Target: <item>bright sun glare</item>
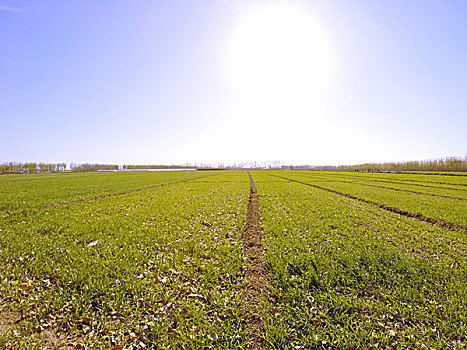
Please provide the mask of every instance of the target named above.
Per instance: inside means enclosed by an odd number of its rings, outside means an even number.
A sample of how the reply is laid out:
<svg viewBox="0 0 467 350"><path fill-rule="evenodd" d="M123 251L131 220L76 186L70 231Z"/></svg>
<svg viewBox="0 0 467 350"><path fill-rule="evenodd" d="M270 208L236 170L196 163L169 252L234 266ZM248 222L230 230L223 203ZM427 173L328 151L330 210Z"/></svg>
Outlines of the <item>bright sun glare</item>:
<svg viewBox="0 0 467 350"><path fill-rule="evenodd" d="M318 144L326 133L328 127L324 110L323 86L329 81L330 63L328 41L326 34L312 14L289 3L282 2L273 4L264 4L249 9L238 22L233 35L228 58L229 71L236 93L235 107L213 123L216 127L209 127L209 138L203 135L199 153L208 153L217 159L229 158L238 160L253 159L279 159L283 161L298 161L306 158L313 142ZM245 134L246 127L255 131L255 137L249 139L248 143L237 143L238 135ZM291 146L295 152L286 152ZM226 145L220 148L219 144Z"/></svg>
<svg viewBox="0 0 467 350"><path fill-rule="evenodd" d="M318 91L328 75L329 67L329 53L326 37L323 31L310 15L300 9L281 3L258 6L250 11L239 24L234 35L230 60L231 71L234 84L241 95L248 100L248 104L261 104L274 102L275 107L290 108L298 103L303 104L303 100Z"/></svg>

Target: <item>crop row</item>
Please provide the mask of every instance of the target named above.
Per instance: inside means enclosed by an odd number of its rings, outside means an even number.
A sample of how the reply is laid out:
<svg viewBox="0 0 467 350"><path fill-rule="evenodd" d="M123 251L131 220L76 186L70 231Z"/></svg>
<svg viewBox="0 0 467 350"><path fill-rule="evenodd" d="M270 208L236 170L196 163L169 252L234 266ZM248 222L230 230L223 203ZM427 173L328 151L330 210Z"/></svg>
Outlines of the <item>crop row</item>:
<svg viewBox="0 0 467 350"><path fill-rule="evenodd" d="M48 345L78 344L92 348L157 346L163 348L218 347L233 348L241 346L243 329L240 312L241 288L245 264L239 236L244 223L249 184L247 173L213 175L206 178L95 201L31 212L20 221L1 222L0 251L0 316L17 318L14 324L10 322L8 335L0 339L0 347L16 346L22 349Z"/></svg>
<svg viewBox="0 0 467 350"><path fill-rule="evenodd" d="M393 178L382 178L375 176L357 176L350 174L333 174L332 178L338 178L350 180L355 180L368 181L371 183L375 182L387 184L396 184L405 185L409 188L417 188L421 191L420 187L428 188L441 189L445 189L457 191L461 191L465 192L467 189L464 184L460 184L437 182L425 182L413 180ZM326 173L325 175L330 175ZM329 176L326 177L329 178Z"/></svg>
<svg viewBox="0 0 467 350"><path fill-rule="evenodd" d="M440 185L427 185L418 183L382 180L367 178L359 178L348 176L335 176L331 177L324 175L311 173L299 173L305 175L306 175L315 180L326 182L341 182L350 183L358 185L384 189L385 190L389 190L426 195L436 196L462 200L467 200L467 187L459 188L447 187Z"/></svg>
<svg viewBox="0 0 467 350"><path fill-rule="evenodd" d="M392 213L372 205L285 179L290 178L437 218L463 223L467 212L464 201L371 187L375 176L319 172L252 171L257 186L264 233L264 256L269 282L256 288L265 295L246 297L245 272L249 263L241 239L245 221L250 182L247 172L215 172L72 174L16 176L1 178L0 249L0 347L37 348L60 346L95 348L244 348L252 332L245 320L260 315L265 348L440 348L462 348L467 346L467 237L464 231L446 229ZM92 201L42 208L46 205L99 196ZM420 187L421 191L442 194L446 189ZM390 187L405 189L414 186L391 183ZM391 178L388 174L374 174L380 179ZM418 179L402 174L404 179Z"/></svg>
<svg viewBox="0 0 467 350"><path fill-rule="evenodd" d="M384 347L409 348L453 348L466 346L467 334L467 293L465 276L467 265L465 232L448 230L385 211L373 206L307 186L277 178L265 173L253 173L260 196L266 244L266 262L270 270L271 286L270 299L275 301L264 313L266 338L273 348L296 346L300 348L380 348Z"/></svg>
<svg viewBox="0 0 467 350"><path fill-rule="evenodd" d="M400 174L374 173L343 172L319 172L329 177L338 176L344 176L348 177L366 179L396 181L400 182L436 185L445 186L450 186L462 188L463 186L467 186L467 176L452 176L432 175L428 176L425 174L406 174L408 173Z"/></svg>
<svg viewBox="0 0 467 350"><path fill-rule="evenodd" d="M427 217L454 223L454 224L467 225L467 201L451 198L446 198L400 191L396 191L389 189L370 187L365 184L344 182L328 181L322 177L316 177L308 173L298 172L291 172L283 174L283 176L292 179L316 185L368 200L394 207L414 213L423 215Z"/></svg>
<svg viewBox="0 0 467 350"><path fill-rule="evenodd" d="M25 213L47 205L114 193L128 191L158 185L187 180L210 175L204 172L190 171L180 172L160 172L156 174L149 172L124 172L78 173L56 174L10 175L0 177L0 215L6 212L12 213L19 211Z"/></svg>

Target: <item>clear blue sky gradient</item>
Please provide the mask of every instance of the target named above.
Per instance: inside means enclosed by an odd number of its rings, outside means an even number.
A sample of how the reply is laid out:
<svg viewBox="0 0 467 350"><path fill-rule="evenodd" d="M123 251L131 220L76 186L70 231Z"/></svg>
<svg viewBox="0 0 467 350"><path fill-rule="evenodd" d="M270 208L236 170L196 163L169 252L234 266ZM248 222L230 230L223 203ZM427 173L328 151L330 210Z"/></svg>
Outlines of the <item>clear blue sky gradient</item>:
<svg viewBox="0 0 467 350"><path fill-rule="evenodd" d="M236 118L238 99L229 77L228 58L231 39L236 27L253 3L258 6L268 1L163 1L30 1L0 0L0 161L87 162L130 164L176 164L190 162L225 162L278 160L300 164L355 164L365 162L420 160L448 156L467 156L467 1L432 1L428 0L400 1L280 1L302 8L327 31L335 64L334 77L325 94L325 112L311 117L327 127L309 130L308 137L293 138L295 125L287 125L288 115L283 115L283 127L271 128L267 134L245 123L244 132L228 133L230 123ZM261 123L268 123L267 116L260 116ZM261 141L249 143L255 136Z"/></svg>

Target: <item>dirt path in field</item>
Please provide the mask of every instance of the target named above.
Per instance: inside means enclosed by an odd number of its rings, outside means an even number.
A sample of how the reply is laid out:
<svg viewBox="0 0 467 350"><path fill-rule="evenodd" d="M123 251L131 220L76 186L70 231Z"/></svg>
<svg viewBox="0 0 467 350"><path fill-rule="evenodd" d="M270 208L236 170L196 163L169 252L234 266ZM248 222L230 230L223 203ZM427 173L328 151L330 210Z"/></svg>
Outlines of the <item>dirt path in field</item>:
<svg viewBox="0 0 467 350"><path fill-rule="evenodd" d="M385 210L399 214L404 216L413 218L423 222L427 222L431 224L443 227L450 229L454 229L467 231L467 226L453 223L442 220L426 217L420 214L412 213L398 208L392 207L373 201L361 198L330 189L315 185L288 178L269 174L272 176L284 179L289 181L298 183L319 189L329 192L333 193L365 203L373 205Z"/></svg>
<svg viewBox="0 0 467 350"><path fill-rule="evenodd" d="M267 284L267 272L263 260L264 252L262 242L263 238L263 234L259 204L259 198L255 183L250 174L250 194L247 209L247 215L245 227L242 235L242 239L245 255L248 259L248 264L245 276L247 283L245 287L246 296L244 301L245 307L243 311L244 315L244 324L247 331L246 336L246 349L260 349L264 344L261 334L263 330L263 324L257 309L260 305L261 301L265 300L265 291Z"/></svg>
<svg viewBox="0 0 467 350"><path fill-rule="evenodd" d="M43 210L45 209L62 206L70 205L75 204L92 201L109 197L119 196L151 189L179 183L187 182L208 177L203 175L202 177L198 177L179 181L161 184L157 185L153 185L141 188L120 192L112 193L96 196L84 198L64 202L56 203L40 207L39 209ZM212 176L211 174L207 176Z"/></svg>
<svg viewBox="0 0 467 350"><path fill-rule="evenodd" d="M445 198L459 200L463 201L467 201L467 198L458 197L454 196L444 195L429 193L421 192L412 190L395 188L386 186L383 186L365 183L339 179L340 180L325 180L328 181L344 183L349 183L376 188L387 189L395 191L411 193L420 195L424 195ZM433 186L425 186L428 187L435 187ZM402 183L404 185L408 185L403 183ZM375 181L379 181L377 180L372 180ZM320 181L319 179L316 181ZM388 182L390 181L386 181L384 182Z"/></svg>

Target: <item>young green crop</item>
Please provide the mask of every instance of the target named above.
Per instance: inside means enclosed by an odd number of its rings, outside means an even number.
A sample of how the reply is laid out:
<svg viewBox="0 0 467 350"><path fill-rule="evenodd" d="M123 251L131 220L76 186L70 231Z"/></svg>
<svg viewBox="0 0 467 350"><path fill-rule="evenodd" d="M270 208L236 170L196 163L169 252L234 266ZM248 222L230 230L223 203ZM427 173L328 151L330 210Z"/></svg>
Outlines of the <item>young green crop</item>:
<svg viewBox="0 0 467 350"><path fill-rule="evenodd" d="M63 202L127 191L196 178L211 175L205 172L191 171L180 171L176 172L109 172L87 173L62 173L19 175L8 175L0 176L0 214L19 211L23 212L37 209L43 206Z"/></svg>
<svg viewBox="0 0 467 350"><path fill-rule="evenodd" d="M93 348L108 348L112 346L178 348L235 348L241 346L243 330L239 313L244 265L243 253L239 240L244 221L249 185L247 173L230 173L124 195L34 212L19 221L10 221L2 226L0 262L1 267L0 285L3 301L0 312L14 312L23 317L18 326L13 325L0 341L6 347L16 343L27 348L36 346L53 345L44 336L51 333L59 344L74 343Z"/></svg>
<svg viewBox="0 0 467 350"><path fill-rule="evenodd" d="M467 187L456 187L451 185L433 184L424 184L417 182L404 182L393 180L385 180L365 177L365 178L348 175L336 176L327 176L325 175L307 172L301 172L298 174L307 176L311 180L322 182L338 182L349 183L357 185L383 189L389 191L408 192L406 193L414 192L418 192L423 195L444 196L457 198L461 198L467 201Z"/></svg>
<svg viewBox="0 0 467 350"><path fill-rule="evenodd" d="M414 174L409 174L405 173L401 174L389 173L378 173L356 172L341 172L319 171L307 172L310 173L321 174L331 178L335 176L345 176L354 178L387 180L404 182L409 183L431 184L447 186L447 185L461 188L467 186L467 173L461 173L462 176L451 176Z"/></svg>
<svg viewBox="0 0 467 350"><path fill-rule="evenodd" d="M467 293L465 274L467 268L465 232L447 230L382 210L376 207L303 185L282 180L264 173L254 172L254 176L260 195L266 242L266 259L272 280L270 298L277 300L263 315L266 323L265 336L272 348L389 348L464 348L467 343L466 319Z"/></svg>
<svg viewBox="0 0 467 350"><path fill-rule="evenodd" d="M461 221L465 212L460 201L366 186L373 183L402 189L415 188L437 194L463 192L462 183L438 186L457 186L460 191L372 181L376 179L413 179L418 184L436 182L438 177L398 174L359 175L321 172L252 171L258 189L264 234L265 255L269 284L255 307L246 304L244 275L248 262L240 239L245 221L250 182L247 172L194 172L19 175L0 177L0 348L86 347L95 349L180 348L245 348L245 312L261 312L266 348L465 348L467 344L467 237L464 231L449 230L392 213L375 206L273 176L278 175L316 184L437 218ZM117 195L41 209L44 205L118 193Z"/></svg>
<svg viewBox="0 0 467 350"><path fill-rule="evenodd" d="M302 173L289 172L284 174L284 177L316 185L368 200L394 207L414 213L423 215L432 218L446 221L461 225L467 225L467 201L460 200L449 198L435 197L427 195L403 192L395 191L388 189L369 187L362 184L328 181L322 179L317 179Z"/></svg>

